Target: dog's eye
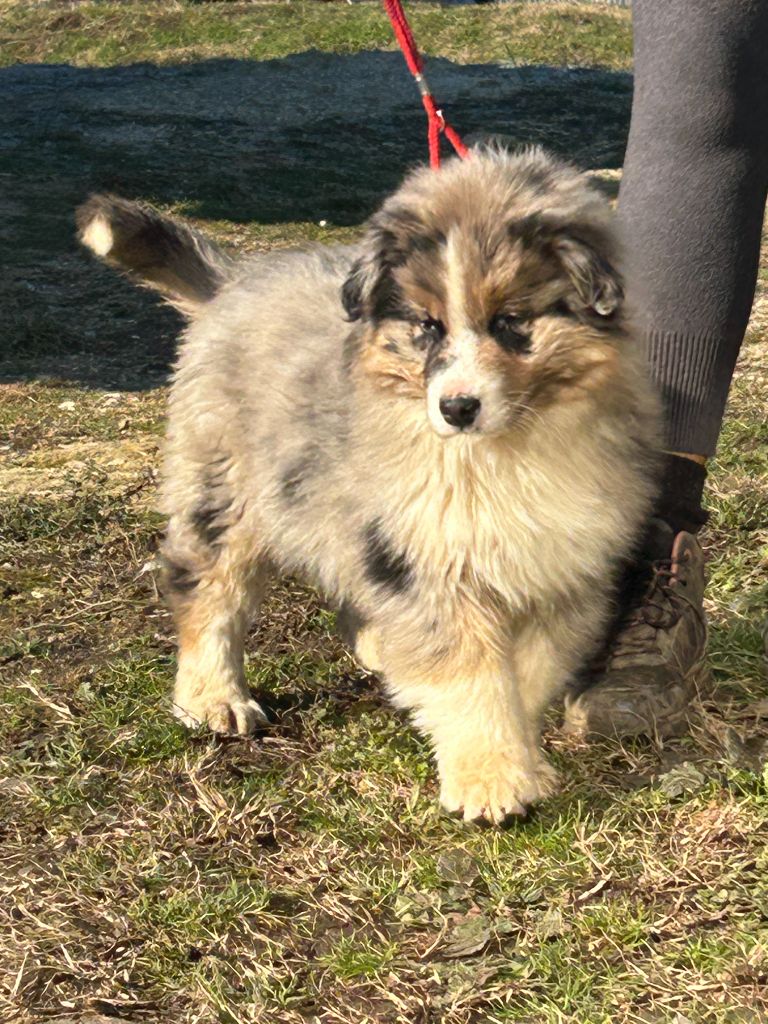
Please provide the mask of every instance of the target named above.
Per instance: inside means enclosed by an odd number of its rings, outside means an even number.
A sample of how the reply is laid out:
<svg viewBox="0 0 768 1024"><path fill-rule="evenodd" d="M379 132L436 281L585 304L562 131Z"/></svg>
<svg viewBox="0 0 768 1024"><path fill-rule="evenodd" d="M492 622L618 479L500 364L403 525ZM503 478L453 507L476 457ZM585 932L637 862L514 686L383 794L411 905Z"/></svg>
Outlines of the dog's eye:
<svg viewBox="0 0 768 1024"><path fill-rule="evenodd" d="M507 350L522 353L530 351L531 347L531 339L525 331L522 320L512 314L499 314L492 319L489 325L489 331L501 347Z"/></svg>
<svg viewBox="0 0 768 1024"><path fill-rule="evenodd" d="M446 332L444 324L439 320L429 317L427 317L420 322L420 328L431 340L440 341L445 337Z"/></svg>

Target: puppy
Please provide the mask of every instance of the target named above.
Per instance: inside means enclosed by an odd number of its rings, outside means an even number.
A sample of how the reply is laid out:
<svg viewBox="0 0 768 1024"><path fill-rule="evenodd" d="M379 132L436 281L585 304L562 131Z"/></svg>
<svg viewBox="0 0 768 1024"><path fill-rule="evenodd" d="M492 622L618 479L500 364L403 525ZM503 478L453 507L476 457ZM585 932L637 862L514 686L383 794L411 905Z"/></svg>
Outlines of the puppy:
<svg viewBox="0 0 768 1024"><path fill-rule="evenodd" d="M432 741L445 809L497 823L552 793L556 779L539 746L541 713L593 649L607 620L616 570L650 511L657 450L658 407L645 376L640 348L625 315L612 214L582 174L535 149L517 155L481 148L436 170L417 169L371 220L360 245L279 252L236 263L197 233L144 207L106 196L92 197L79 211L80 238L97 254L163 295L189 317L171 390L162 500L169 521L162 552L179 645L174 705L180 720L224 733L248 733L264 715L243 680L243 641L271 572L300 574L357 618L356 653Z"/></svg>

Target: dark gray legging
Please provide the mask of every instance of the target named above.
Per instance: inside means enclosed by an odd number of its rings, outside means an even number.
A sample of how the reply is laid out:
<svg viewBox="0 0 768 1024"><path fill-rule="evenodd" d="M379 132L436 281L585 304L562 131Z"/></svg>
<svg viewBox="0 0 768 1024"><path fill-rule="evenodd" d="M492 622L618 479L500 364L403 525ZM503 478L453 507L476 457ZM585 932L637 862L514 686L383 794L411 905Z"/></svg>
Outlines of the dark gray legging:
<svg viewBox="0 0 768 1024"><path fill-rule="evenodd" d="M768 180L768 0L634 0L635 85L630 134L618 207L627 246L628 292L645 328L653 376L663 393L667 415L667 444L670 450L711 455L715 449L732 374L753 301Z"/></svg>

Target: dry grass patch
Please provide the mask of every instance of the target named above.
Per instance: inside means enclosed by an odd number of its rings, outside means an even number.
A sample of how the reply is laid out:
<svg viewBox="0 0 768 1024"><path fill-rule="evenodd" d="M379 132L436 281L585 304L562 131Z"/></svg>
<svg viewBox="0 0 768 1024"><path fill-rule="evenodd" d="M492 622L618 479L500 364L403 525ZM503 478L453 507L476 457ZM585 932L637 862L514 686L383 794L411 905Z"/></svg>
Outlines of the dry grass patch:
<svg viewBox="0 0 768 1024"><path fill-rule="evenodd" d="M374 682L357 671L331 632L332 618L308 592L292 583L276 589L250 647L249 677L270 706L275 726L253 740L225 742L184 734L167 713L174 652L167 618L157 602L151 566L158 521L152 512L152 477L138 491L116 466L104 467L110 483L79 491L4 496L1 561L7 602L0 737L0 998L10 1021L102 1014L121 1020L335 1022L660 1021L681 1013L692 1021L731 1021L766 1012L768 893L764 882L768 813L760 750L765 737L764 679L751 600L732 608L746 564L751 585L762 586L759 525L743 515L756 502L754 484L746 486L744 431L754 431L764 373L749 352L737 385L714 492L712 615L716 623L714 660L725 698L703 707L695 736L666 745L578 745L551 729L547 739L567 788L528 822L506 833L469 830L439 815L429 753L399 715L386 708ZM27 439L13 456L45 481L70 440L68 421L41 418L41 437ZM155 440L128 424L122 445Z"/></svg>

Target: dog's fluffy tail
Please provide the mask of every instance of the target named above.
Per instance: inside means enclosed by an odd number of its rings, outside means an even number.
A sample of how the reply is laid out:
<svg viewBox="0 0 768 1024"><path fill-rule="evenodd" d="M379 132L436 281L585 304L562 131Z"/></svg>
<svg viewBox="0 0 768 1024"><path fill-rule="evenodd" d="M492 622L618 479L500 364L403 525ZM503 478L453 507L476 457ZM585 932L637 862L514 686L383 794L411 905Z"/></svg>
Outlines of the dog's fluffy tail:
<svg viewBox="0 0 768 1024"><path fill-rule="evenodd" d="M113 195L93 195L77 209L76 219L80 241L99 257L124 272L137 283L156 289L173 305L190 318L219 291L223 284L234 275L235 262L201 234L145 205L127 201Z"/></svg>

